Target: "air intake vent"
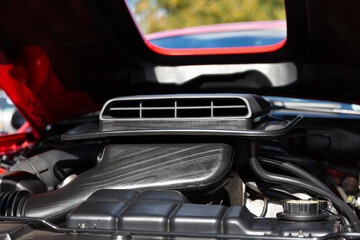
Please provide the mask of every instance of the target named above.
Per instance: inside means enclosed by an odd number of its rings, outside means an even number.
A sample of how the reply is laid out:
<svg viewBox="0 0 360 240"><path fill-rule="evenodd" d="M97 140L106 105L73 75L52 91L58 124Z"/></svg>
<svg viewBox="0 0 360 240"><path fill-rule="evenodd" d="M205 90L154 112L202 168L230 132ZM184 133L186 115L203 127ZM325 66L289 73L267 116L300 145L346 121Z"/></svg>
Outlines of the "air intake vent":
<svg viewBox="0 0 360 240"><path fill-rule="evenodd" d="M301 120L302 116L298 116L287 119L273 118L267 114L270 112L270 104L260 96L248 94L185 94L181 95L170 95L136 96L115 98L108 101L104 105L99 117L99 125L90 123L85 124L73 129L62 136L62 140L72 140L96 138L124 136L176 135L185 135L230 136L256 138L266 138L278 136L285 134L289 131Z"/></svg>
<svg viewBox="0 0 360 240"><path fill-rule="evenodd" d="M249 118L249 113L247 103L243 99L236 97L220 97L212 98L181 98L169 99L165 98L157 99L129 99L117 100L109 103L104 110L102 114L102 119L147 119L196 118L213 118L224 117Z"/></svg>
<svg viewBox="0 0 360 240"><path fill-rule="evenodd" d="M112 99L105 104L100 115L100 131L107 131L135 129L141 130L148 129L246 129L252 127L254 118L266 115L270 109L269 105L265 100L260 97L252 95L220 94L209 94L203 95L199 94L197 95L166 95L125 97Z"/></svg>

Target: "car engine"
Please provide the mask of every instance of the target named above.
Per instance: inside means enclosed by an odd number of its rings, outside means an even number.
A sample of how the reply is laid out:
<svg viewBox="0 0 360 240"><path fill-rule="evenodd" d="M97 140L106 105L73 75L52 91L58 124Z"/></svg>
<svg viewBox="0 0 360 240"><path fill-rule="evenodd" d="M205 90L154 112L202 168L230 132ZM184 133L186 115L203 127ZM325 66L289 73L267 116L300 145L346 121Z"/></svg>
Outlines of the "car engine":
<svg viewBox="0 0 360 240"><path fill-rule="evenodd" d="M360 204L358 200L359 184L359 171L352 161L343 161L358 156L358 150L345 143L359 141L360 136L350 119L340 122L336 119L324 122L321 118L311 117L305 118L297 111L277 112L271 102L257 95L245 94L177 94L173 95L147 95L114 98L106 102L97 117L90 116L48 127L48 138L15 155L2 155L2 165L8 171L0 177L0 232L3 239L16 239L26 236L35 239L48 239L54 237L61 239L127 239L136 238L159 239L306 239L327 239L359 237L360 225L358 218Z"/></svg>

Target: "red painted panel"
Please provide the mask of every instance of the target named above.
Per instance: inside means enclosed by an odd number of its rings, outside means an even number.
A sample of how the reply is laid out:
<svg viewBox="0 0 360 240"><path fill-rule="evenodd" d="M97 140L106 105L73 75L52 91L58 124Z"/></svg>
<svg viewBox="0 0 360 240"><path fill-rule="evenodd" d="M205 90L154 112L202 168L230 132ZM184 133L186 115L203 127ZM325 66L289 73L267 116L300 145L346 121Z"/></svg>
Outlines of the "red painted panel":
<svg viewBox="0 0 360 240"><path fill-rule="evenodd" d="M100 106L92 101L89 95L83 92L77 91L70 91L64 88L51 67L51 65L46 53L41 47L31 46L24 48L20 54L16 62L12 64L0 65L0 88L4 90L27 121L29 122L36 134L41 132L45 128L47 124L51 124L62 120L82 115L100 108Z"/></svg>
<svg viewBox="0 0 360 240"><path fill-rule="evenodd" d="M272 52L278 50L283 47L286 42L286 39L276 44L264 46L244 47L221 48L212 48L190 49L171 49L159 47L153 44L149 40L144 39L147 46L153 51L160 54L167 55L172 55L174 56L179 55L183 56L188 55L213 55L236 54L248 54L261 53Z"/></svg>

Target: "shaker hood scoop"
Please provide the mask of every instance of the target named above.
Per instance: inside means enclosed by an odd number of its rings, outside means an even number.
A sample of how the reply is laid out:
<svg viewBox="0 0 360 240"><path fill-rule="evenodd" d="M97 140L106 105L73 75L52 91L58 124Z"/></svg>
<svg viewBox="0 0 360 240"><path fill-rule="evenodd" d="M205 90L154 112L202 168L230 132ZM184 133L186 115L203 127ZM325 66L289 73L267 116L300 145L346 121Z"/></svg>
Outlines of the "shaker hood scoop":
<svg viewBox="0 0 360 240"><path fill-rule="evenodd" d="M99 110L104 103L110 98L140 94L216 92L234 92L253 93L263 95L281 95L344 101L358 101L360 97L359 90L354 87L358 83L360 74L359 64L360 48L359 42L360 38L357 28L360 24L360 20L356 17L360 2L355 0L341 2L333 0L325 1L285 1L286 5L288 33L285 45L274 52L238 54L221 54L205 56L167 56L156 53L147 47L133 21L125 3L119 0L101 1L72 1L68 0L54 1L31 1L5 0L0 2L0 87L6 92L33 127L39 130L44 129L46 125ZM156 66L173 66L245 64L270 64L289 62L295 63L297 71L297 79L287 86L275 87L266 80L267 76L253 70L237 73L199 76L182 85L159 83L154 72ZM210 81L213 87L206 87Z"/></svg>

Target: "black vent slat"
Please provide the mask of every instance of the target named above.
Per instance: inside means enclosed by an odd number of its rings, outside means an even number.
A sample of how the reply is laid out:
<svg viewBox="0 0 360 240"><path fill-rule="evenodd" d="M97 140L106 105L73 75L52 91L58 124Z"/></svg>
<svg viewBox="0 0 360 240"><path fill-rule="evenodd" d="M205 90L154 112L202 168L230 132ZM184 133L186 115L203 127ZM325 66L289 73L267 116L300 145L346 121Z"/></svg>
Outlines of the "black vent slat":
<svg viewBox="0 0 360 240"><path fill-rule="evenodd" d="M213 116L216 117L232 117L236 116L240 117L245 115L247 114L247 110L243 108L215 108L213 111Z"/></svg>
<svg viewBox="0 0 360 240"><path fill-rule="evenodd" d="M203 117L208 118L206 117L211 117L211 110L210 108L208 109L178 109L177 114L178 117L183 118L190 118Z"/></svg>
<svg viewBox="0 0 360 240"><path fill-rule="evenodd" d="M135 108L139 107L139 101L135 100L128 100L126 101L115 101L110 103L110 104L106 107L110 109L111 108L129 108L133 107Z"/></svg>
<svg viewBox="0 0 360 240"><path fill-rule="evenodd" d="M178 107L195 106L202 106L206 107L207 106L211 106L211 99L179 99L175 101L177 101L177 105Z"/></svg>
<svg viewBox="0 0 360 240"><path fill-rule="evenodd" d="M111 113L111 117L114 118L139 118L140 116L140 112L137 110L124 110L122 111L114 111Z"/></svg>
<svg viewBox="0 0 360 240"><path fill-rule="evenodd" d="M142 110L142 118L173 118L174 116L174 110Z"/></svg>
<svg viewBox="0 0 360 240"><path fill-rule="evenodd" d="M159 99L155 100L147 100L141 101L142 103L142 107L174 107L174 100L170 99Z"/></svg>
<svg viewBox="0 0 360 240"><path fill-rule="evenodd" d="M236 109L242 108L246 109L246 106L235 105L233 106L193 106L181 107L177 106L176 108L179 109L212 109L210 108L217 109L223 109L238 108ZM142 107L142 110L170 110L175 109L174 107ZM126 107L122 107L118 108L110 108L110 111L114 111L129 110L140 110L140 108L139 107L133 108L135 107L124 108Z"/></svg>
<svg viewBox="0 0 360 240"><path fill-rule="evenodd" d="M243 99L235 97L221 98L195 98L191 97L177 98L171 99L167 98L151 99L140 99L136 100L130 99L113 101L107 105L103 112L102 117L109 119L125 119L134 118L145 119L164 118L168 119L177 118L205 118L228 117L246 117L249 112L246 104Z"/></svg>
<svg viewBox="0 0 360 240"><path fill-rule="evenodd" d="M245 105L244 101L242 99L236 98L222 98L220 99L214 99L213 101L213 105L216 106L228 106L241 105Z"/></svg>
<svg viewBox="0 0 360 240"><path fill-rule="evenodd" d="M211 108L216 109L239 109L243 108L241 109L246 109L246 106L242 105L235 105L231 106L214 106Z"/></svg>

